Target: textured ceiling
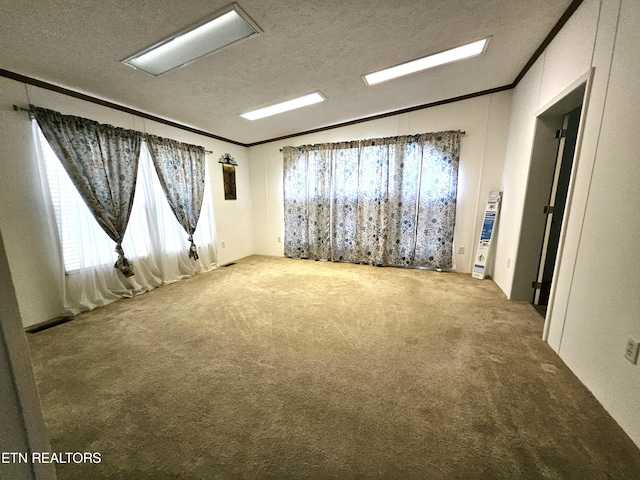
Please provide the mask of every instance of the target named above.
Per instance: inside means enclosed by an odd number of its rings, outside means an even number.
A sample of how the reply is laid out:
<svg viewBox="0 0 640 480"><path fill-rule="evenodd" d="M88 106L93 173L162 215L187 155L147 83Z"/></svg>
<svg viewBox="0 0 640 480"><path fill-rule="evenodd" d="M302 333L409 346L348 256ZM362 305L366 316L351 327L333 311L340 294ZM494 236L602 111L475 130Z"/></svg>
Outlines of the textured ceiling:
<svg viewBox="0 0 640 480"><path fill-rule="evenodd" d="M478 92L511 84L568 7L572 0L440 0L436 1L374 0L243 0L237 2L265 32L156 78L122 64L121 60L231 3L227 0L0 0L0 68L81 92L242 143L247 144ZM493 37L484 55L371 87L366 87L360 75L489 36ZM238 114L319 89L328 98L324 103L252 122L244 119Z"/></svg>

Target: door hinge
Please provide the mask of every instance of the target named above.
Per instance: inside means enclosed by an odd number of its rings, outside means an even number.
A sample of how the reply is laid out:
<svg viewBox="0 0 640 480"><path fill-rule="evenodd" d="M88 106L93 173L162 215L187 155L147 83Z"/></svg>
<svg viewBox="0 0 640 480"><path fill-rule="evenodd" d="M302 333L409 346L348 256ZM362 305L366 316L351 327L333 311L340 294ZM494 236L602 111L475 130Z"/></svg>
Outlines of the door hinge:
<svg viewBox="0 0 640 480"><path fill-rule="evenodd" d="M559 138L558 139L565 137L566 135L567 130L565 129L559 129L557 130L556 131L555 138Z"/></svg>
<svg viewBox="0 0 640 480"><path fill-rule="evenodd" d="M532 283L532 288L537 289L541 289L542 287L542 283L540 282L535 281L533 282Z"/></svg>
<svg viewBox="0 0 640 480"><path fill-rule="evenodd" d="M549 206L549 205L544 207L543 212L546 214L552 214L554 211L554 206Z"/></svg>

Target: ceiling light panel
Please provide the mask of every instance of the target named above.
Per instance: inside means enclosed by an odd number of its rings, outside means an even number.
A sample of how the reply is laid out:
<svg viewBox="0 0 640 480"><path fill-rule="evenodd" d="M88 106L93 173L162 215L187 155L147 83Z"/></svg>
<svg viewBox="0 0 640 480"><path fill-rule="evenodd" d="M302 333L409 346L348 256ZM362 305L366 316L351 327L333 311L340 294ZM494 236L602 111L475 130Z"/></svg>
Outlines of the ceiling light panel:
<svg viewBox="0 0 640 480"><path fill-rule="evenodd" d="M230 45L263 32L237 4L233 3L191 26L124 60L122 62L137 69L142 70L154 76L158 76L169 71L186 65L203 56L220 50Z"/></svg>
<svg viewBox="0 0 640 480"><path fill-rule="evenodd" d="M479 55L485 51L489 38L480 40L451 49L399 65L365 75L362 77L366 84L370 86L390 80L449 63L473 57Z"/></svg>
<svg viewBox="0 0 640 480"><path fill-rule="evenodd" d="M327 98L320 92L318 91L300 97L263 108L242 114L241 116L249 120L255 120L281 113L321 102Z"/></svg>

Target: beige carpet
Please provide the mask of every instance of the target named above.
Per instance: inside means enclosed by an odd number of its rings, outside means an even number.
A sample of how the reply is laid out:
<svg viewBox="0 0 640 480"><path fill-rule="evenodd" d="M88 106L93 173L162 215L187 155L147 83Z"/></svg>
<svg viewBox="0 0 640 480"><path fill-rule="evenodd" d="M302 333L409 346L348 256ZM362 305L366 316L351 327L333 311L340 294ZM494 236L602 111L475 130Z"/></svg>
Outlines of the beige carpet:
<svg viewBox="0 0 640 480"><path fill-rule="evenodd" d="M530 304L509 302L491 280L477 281L467 275L253 256L232 265L116 303L28 337L52 448L59 452L101 452L101 464L58 465L58 479L356 479L636 479L640 477L640 451L541 339L542 319Z"/></svg>

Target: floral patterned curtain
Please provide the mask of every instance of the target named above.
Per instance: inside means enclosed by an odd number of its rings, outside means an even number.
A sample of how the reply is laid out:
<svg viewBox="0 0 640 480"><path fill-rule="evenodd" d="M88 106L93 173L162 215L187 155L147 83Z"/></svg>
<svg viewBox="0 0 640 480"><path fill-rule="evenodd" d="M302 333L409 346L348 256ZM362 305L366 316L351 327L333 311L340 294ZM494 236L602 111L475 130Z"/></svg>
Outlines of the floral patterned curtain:
<svg viewBox="0 0 640 480"><path fill-rule="evenodd" d="M331 254L330 222L331 214L331 192L332 170L331 154L332 150L330 145L313 146L306 152L308 166L307 170L308 200L309 205L308 214L308 235L310 240L308 248L308 255L312 258L330 258Z"/></svg>
<svg viewBox="0 0 640 480"><path fill-rule="evenodd" d="M308 258L365 263L374 265L452 267L452 249L456 202L460 134L456 131L420 135L284 148L285 255L294 258Z"/></svg>
<svg viewBox="0 0 640 480"><path fill-rule="evenodd" d="M334 181L332 194L333 214L331 219L332 241L332 253L331 260L336 261L358 262L356 228L358 213L358 185L360 158L360 149L359 142L344 142L336 145L332 154L334 177Z"/></svg>
<svg viewBox="0 0 640 480"><path fill-rule="evenodd" d="M178 221L189 235L188 239L190 242L189 257L195 260L199 259L197 249L193 241L193 234L196 229L203 201L205 181L205 151L203 147L182 143L174 140L148 135L147 141L154 165L164 192L174 214Z"/></svg>
<svg viewBox="0 0 640 480"><path fill-rule="evenodd" d="M98 223L116 244L117 260L114 267L118 269L127 277L134 275L132 265L125 256L121 243L127 227L132 207L137 175L141 140L140 132L115 127L79 117L64 115L54 111L32 106L31 109L44 135L63 165L69 176Z"/></svg>
<svg viewBox="0 0 640 480"><path fill-rule="evenodd" d="M416 137L397 137L389 141L389 182L387 200L385 206L386 230L384 234L384 252L381 264L387 265L397 265L408 266L415 265L414 256L416 241L416 214L418 206L418 195L420 183L422 143Z"/></svg>
<svg viewBox="0 0 640 480"><path fill-rule="evenodd" d="M381 265L383 260L385 241L385 225L388 218L385 214L388 200L389 180L389 146L381 141L369 140L360 143L358 178L358 191L356 213L356 222L353 228L356 234L355 251L357 263L367 263L373 265Z"/></svg>
<svg viewBox="0 0 640 480"><path fill-rule="evenodd" d="M305 148L284 147L283 152L284 188L284 221L285 225L284 244L285 255L292 258L309 258L308 211L307 170L307 154Z"/></svg>
<svg viewBox="0 0 640 480"><path fill-rule="evenodd" d="M451 267L454 229L456 212L456 199L458 175L460 141L459 132L442 132L423 135L422 162L422 178L419 197L417 221L417 232L414 265Z"/></svg>

